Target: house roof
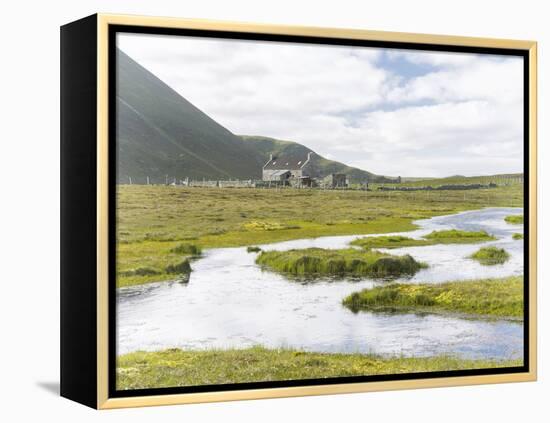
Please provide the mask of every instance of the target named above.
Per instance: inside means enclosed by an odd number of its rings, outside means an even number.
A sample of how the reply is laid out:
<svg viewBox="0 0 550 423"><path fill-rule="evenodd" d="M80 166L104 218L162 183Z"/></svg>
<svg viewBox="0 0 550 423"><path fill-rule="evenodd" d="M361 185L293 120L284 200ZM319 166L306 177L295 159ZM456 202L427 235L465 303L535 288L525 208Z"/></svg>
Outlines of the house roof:
<svg viewBox="0 0 550 423"><path fill-rule="evenodd" d="M272 159L269 163L265 165L264 169L268 170L297 170L301 169L304 164L307 160L308 157L300 158L277 157Z"/></svg>
<svg viewBox="0 0 550 423"><path fill-rule="evenodd" d="M276 170L272 173L271 174L272 177L282 176L289 172L289 171L285 169L280 169L282 170Z"/></svg>

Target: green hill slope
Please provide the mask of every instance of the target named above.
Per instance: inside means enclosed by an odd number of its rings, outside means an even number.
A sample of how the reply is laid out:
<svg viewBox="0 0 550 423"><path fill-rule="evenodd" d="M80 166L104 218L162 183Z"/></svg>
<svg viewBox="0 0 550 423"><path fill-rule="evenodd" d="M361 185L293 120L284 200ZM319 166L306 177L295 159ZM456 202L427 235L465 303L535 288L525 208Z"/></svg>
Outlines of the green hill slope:
<svg viewBox="0 0 550 423"><path fill-rule="evenodd" d="M271 153L304 158L310 150L301 144L264 137L237 136L216 122L119 49L117 55L118 66L117 85L117 146L118 160L117 183L128 183L131 177L133 183L144 184L148 176L151 183L164 183L167 175L170 182L173 178L210 179L260 179L262 168ZM326 159L316 154L312 158L313 176L325 176L331 173L346 173L352 182L372 181L375 176L368 172Z"/></svg>
<svg viewBox="0 0 550 423"><path fill-rule="evenodd" d="M241 139L213 120L148 71L119 50L117 56L118 63L117 98L118 182L127 184L129 175L135 183L143 183L148 175L152 182L164 182L166 176L180 178L188 177L198 179L207 178L220 179L261 177L261 162L256 151Z"/></svg>

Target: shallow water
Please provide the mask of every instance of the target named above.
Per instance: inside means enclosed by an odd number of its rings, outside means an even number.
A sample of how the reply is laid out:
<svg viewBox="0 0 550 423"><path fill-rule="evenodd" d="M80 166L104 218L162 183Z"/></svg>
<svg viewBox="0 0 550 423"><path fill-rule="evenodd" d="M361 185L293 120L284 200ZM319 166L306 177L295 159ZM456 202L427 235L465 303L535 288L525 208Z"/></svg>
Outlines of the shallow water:
<svg viewBox="0 0 550 423"><path fill-rule="evenodd" d="M246 253L246 248L207 249L203 257L192 264L193 270L188 283L166 282L119 289L117 295L117 354L140 350L154 350L176 347L189 349L242 348L259 344L269 347L289 347L320 352L366 352L412 356L427 356L444 353L469 358L520 358L523 354L523 324L504 320L496 321L430 314L369 313L365 312L355 314L341 305L341 300L350 293L382 282L371 279L324 281L313 283L300 283L271 272L261 270L254 262L256 253ZM393 254L410 254L418 260L427 262L429 267L402 281L435 283L450 280L523 275L523 241L512 241L512 233L522 231L522 225L509 225L503 220L506 215L521 213L521 208L489 208L417 221L420 229L404 234L411 237L419 237L434 230L448 229L485 230L498 238L494 241L470 245L440 245L392 249ZM281 250L312 247L341 248L362 235L353 235L289 241L261 246L265 250ZM504 265L483 266L467 257L482 245L497 245L507 250L512 257Z"/></svg>

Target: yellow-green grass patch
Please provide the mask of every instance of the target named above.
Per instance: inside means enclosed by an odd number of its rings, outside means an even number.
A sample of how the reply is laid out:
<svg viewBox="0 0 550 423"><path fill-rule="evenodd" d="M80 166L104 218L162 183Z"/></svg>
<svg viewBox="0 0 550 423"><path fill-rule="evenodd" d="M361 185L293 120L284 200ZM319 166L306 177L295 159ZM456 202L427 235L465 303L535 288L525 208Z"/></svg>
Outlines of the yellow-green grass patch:
<svg viewBox="0 0 550 423"><path fill-rule="evenodd" d="M343 305L347 307L354 312L365 311L384 311L391 310L396 311L449 312L462 313L470 315L478 315L523 319L523 276L517 276L513 277L447 282L439 284L393 284L366 289L352 294L343 299Z"/></svg>

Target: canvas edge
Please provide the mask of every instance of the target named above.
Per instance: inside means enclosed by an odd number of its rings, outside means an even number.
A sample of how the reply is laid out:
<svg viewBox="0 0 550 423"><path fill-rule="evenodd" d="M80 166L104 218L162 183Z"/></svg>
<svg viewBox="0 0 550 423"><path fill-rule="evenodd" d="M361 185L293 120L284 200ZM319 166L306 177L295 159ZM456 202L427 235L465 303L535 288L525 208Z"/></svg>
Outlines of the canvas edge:
<svg viewBox="0 0 550 423"><path fill-rule="evenodd" d="M392 32L348 29L258 24L205 20L106 14L98 14L97 107L97 286L97 408L102 409L260 399L332 394L337 394L489 384L537 381L537 323L536 319L537 233L537 60L537 43L533 41ZM284 35L291 35L401 42L476 47L518 49L529 52L529 104L530 188L529 242L531 254L529 260L530 277L529 284L529 355L530 367L528 372L507 374L468 376L341 384L198 393L109 398L108 375L108 224L108 25L129 25L155 27L198 29Z"/></svg>

